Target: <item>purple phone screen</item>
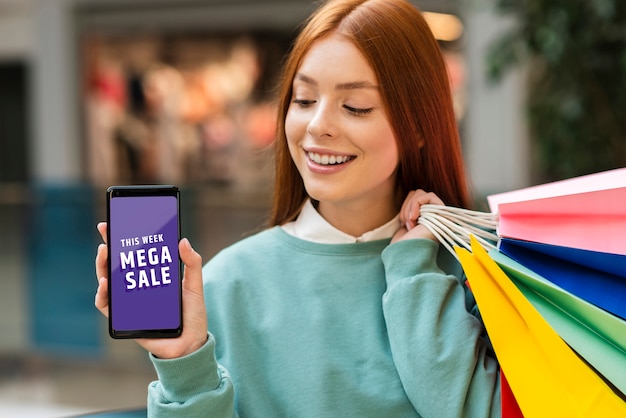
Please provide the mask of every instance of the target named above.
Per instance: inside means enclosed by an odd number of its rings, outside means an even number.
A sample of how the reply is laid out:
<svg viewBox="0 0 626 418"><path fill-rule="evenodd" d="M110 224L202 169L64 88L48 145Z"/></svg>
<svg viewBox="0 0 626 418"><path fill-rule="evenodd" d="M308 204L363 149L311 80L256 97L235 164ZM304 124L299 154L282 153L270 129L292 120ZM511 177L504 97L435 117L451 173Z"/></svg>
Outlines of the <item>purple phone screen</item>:
<svg viewBox="0 0 626 418"><path fill-rule="evenodd" d="M120 331L170 329L180 328L180 282L179 271L177 201L175 196L141 196L139 197L115 197L111 199L110 206L111 296L111 317L113 329Z"/></svg>

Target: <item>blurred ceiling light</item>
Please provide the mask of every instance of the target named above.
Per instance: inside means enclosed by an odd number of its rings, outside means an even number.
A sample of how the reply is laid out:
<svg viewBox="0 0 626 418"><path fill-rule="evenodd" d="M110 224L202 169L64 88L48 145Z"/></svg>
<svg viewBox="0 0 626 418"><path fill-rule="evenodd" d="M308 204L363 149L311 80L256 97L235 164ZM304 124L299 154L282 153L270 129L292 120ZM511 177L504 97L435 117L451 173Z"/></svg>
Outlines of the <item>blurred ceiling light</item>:
<svg viewBox="0 0 626 418"><path fill-rule="evenodd" d="M423 12L424 17L435 37L437 39L441 41L454 41L460 38L463 32L463 25L461 21L456 15L431 12Z"/></svg>

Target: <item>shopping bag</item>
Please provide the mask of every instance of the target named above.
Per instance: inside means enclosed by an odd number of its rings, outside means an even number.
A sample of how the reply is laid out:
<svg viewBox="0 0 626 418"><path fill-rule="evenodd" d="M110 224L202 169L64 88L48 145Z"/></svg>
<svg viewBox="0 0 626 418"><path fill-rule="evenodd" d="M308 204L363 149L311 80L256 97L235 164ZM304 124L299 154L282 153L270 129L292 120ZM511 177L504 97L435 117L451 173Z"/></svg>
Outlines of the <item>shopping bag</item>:
<svg viewBox="0 0 626 418"><path fill-rule="evenodd" d="M566 290L626 320L626 256L618 254L604 253L511 239L501 238L499 245L500 251L539 275Z"/></svg>
<svg viewBox="0 0 626 418"><path fill-rule="evenodd" d="M471 252L458 246L455 250L467 276L495 351L524 417L609 417L626 416L626 404L564 341L524 296L503 271L490 257L478 241L470 238Z"/></svg>
<svg viewBox="0 0 626 418"><path fill-rule="evenodd" d="M450 252L455 244L469 249L469 236L474 235L485 248L494 247L499 238L509 238L552 245L626 256L626 167L603 172L487 196L491 213L431 204L421 205L418 222L426 226Z"/></svg>
<svg viewBox="0 0 626 418"><path fill-rule="evenodd" d="M626 168L620 168L596 173L524 188L506 192L489 195L487 199L491 211L496 213L499 204L519 201L523 201L558 196L572 195L599 190L603 190L616 189L626 187Z"/></svg>
<svg viewBox="0 0 626 418"><path fill-rule="evenodd" d="M468 249L469 235L475 233L485 248L494 248L497 241L501 251L548 279L553 281L567 290L625 319L626 317L626 215L626 168L622 168L489 196L488 200L492 213L460 212L456 209L427 204L420 208L420 220L448 249L457 244Z"/></svg>
<svg viewBox="0 0 626 418"><path fill-rule="evenodd" d="M516 400L504 373L502 369L500 369L501 395L501 414L502 418L524 418L520 408Z"/></svg>
<svg viewBox="0 0 626 418"><path fill-rule="evenodd" d="M566 246L561 246L529 241L519 240L511 238L500 238L500 245L505 247L510 246L516 246L525 248L563 261L572 263L578 266L583 266L595 270L610 274L626 280L626 255L609 253L579 249Z"/></svg>
<svg viewBox="0 0 626 418"><path fill-rule="evenodd" d="M498 214L498 236L595 251L626 255L626 177L626 168L621 168L504 193L496 194L487 197L491 212Z"/></svg>
<svg viewBox="0 0 626 418"><path fill-rule="evenodd" d="M621 319L570 293L498 251L490 251L489 256L494 260L562 339L599 373L622 393L626 395L626 321Z"/></svg>

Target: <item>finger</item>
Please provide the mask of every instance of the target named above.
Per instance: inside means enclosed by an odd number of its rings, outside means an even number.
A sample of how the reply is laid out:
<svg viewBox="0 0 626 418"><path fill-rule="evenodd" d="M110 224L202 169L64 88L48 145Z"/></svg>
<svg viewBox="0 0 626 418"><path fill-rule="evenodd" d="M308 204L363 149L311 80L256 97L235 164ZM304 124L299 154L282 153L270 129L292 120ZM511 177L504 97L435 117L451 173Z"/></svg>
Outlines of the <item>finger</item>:
<svg viewBox="0 0 626 418"><path fill-rule="evenodd" d="M408 206L410 201L415 193L415 191L410 191L401 206L399 214L400 221L402 225L409 229L410 226L408 222L409 218L410 211Z"/></svg>
<svg viewBox="0 0 626 418"><path fill-rule="evenodd" d="M434 193L421 191L421 193L416 193L415 197L412 199L411 206L411 213L412 211L411 219L416 222L419 217L420 213L420 209L422 205L431 204L438 204L443 205L443 203Z"/></svg>
<svg viewBox="0 0 626 418"><path fill-rule="evenodd" d="M188 239L184 238L179 243L179 253L184 266L183 287L195 293L202 294L203 290L202 281L202 258L192 247Z"/></svg>
<svg viewBox="0 0 626 418"><path fill-rule="evenodd" d="M97 229L101 236L104 243L107 243L107 223L105 222L99 222L97 225Z"/></svg>
<svg viewBox="0 0 626 418"><path fill-rule="evenodd" d="M207 339L207 331L208 327L206 310L204 300L202 276L202 258L191 246L187 239L182 239L179 245L179 252L184 265L183 290L183 304L184 328L187 330L182 332L188 342L185 348L185 352L192 352L203 346Z"/></svg>
<svg viewBox="0 0 626 418"><path fill-rule="evenodd" d="M99 284L97 290L94 303L96 308L104 315L108 318L108 279L102 276L99 280Z"/></svg>
<svg viewBox="0 0 626 418"><path fill-rule="evenodd" d="M108 277L108 252L106 244L99 244L97 250L97 254L95 260L96 277L98 280L103 277Z"/></svg>
<svg viewBox="0 0 626 418"><path fill-rule="evenodd" d="M402 212L402 218L403 224L407 230L411 229L417 224L417 220L419 216L419 197L426 193L422 189L418 189L409 193L403 205Z"/></svg>
<svg viewBox="0 0 626 418"><path fill-rule="evenodd" d="M421 207L426 204L437 205L444 205L443 201L435 194L431 192L421 194L415 198L414 205L415 205L413 211L417 212L414 218L413 217L415 225L417 225L421 211Z"/></svg>
<svg viewBox="0 0 626 418"><path fill-rule="evenodd" d="M422 205L429 204L433 204L444 205L443 201L434 193L430 192L426 192L423 190L416 190L408 195L402 209L403 224L408 231L417 225L420 214L420 209Z"/></svg>

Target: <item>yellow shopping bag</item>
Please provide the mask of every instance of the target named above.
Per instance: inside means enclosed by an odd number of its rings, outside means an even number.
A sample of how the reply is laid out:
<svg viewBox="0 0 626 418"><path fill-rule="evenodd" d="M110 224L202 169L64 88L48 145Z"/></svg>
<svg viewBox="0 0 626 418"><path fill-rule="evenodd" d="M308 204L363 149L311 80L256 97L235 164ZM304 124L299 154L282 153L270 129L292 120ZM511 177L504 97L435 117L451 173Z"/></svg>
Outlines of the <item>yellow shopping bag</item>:
<svg viewBox="0 0 626 418"><path fill-rule="evenodd" d="M526 418L543 417L626 417L626 403L582 360L569 347L516 287L476 240L471 238L471 252L458 246L455 250L466 274L497 356L522 412Z"/></svg>

